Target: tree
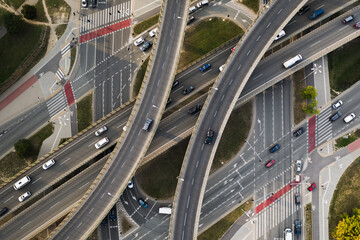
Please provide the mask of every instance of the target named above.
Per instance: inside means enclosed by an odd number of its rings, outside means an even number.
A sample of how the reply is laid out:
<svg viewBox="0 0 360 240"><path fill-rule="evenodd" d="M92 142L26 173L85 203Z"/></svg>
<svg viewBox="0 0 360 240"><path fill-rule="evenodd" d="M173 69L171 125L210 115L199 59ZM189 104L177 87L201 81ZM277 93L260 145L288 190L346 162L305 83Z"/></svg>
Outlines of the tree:
<svg viewBox="0 0 360 240"><path fill-rule="evenodd" d="M308 104L305 102L303 102L303 106L302 107L305 112L309 115L319 114L319 110L317 108L317 102L319 101L313 100Z"/></svg>
<svg viewBox="0 0 360 240"><path fill-rule="evenodd" d="M37 10L35 6L31 5L25 4L22 9L21 12L24 16L25 18L30 19L36 19L37 14Z"/></svg>
<svg viewBox="0 0 360 240"><path fill-rule="evenodd" d="M334 230L332 235L335 239L340 240L347 239L356 240L360 240L360 209L354 208L353 211L353 215L351 216L345 213L343 216L343 218L338 224Z"/></svg>
<svg viewBox="0 0 360 240"><path fill-rule="evenodd" d="M34 151L33 146L30 140L26 139L19 139L14 145L16 152L17 155L22 158L27 158L32 156Z"/></svg>
<svg viewBox="0 0 360 240"><path fill-rule="evenodd" d="M24 22L21 16L15 15L9 12L6 12L3 16L5 28L7 29L8 33L13 34L17 34L21 32L24 26Z"/></svg>
<svg viewBox="0 0 360 240"><path fill-rule="evenodd" d="M311 86L307 86L306 88L301 90L301 97L302 95L303 99L310 100L315 99L317 95L317 93L315 87Z"/></svg>

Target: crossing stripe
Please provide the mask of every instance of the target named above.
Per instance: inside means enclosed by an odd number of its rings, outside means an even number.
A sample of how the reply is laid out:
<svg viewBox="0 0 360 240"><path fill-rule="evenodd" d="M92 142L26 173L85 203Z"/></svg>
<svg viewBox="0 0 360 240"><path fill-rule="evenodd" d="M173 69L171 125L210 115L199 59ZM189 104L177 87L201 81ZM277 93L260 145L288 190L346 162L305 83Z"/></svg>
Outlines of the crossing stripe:
<svg viewBox="0 0 360 240"><path fill-rule="evenodd" d="M255 208L255 214L259 213L261 211L285 194L297 185L300 182L293 181L281 189L273 195L260 204Z"/></svg>
<svg viewBox="0 0 360 240"><path fill-rule="evenodd" d="M82 43L96 38L113 32L130 26L131 24L131 19L128 19L111 25L86 34L80 36L80 41L78 42Z"/></svg>

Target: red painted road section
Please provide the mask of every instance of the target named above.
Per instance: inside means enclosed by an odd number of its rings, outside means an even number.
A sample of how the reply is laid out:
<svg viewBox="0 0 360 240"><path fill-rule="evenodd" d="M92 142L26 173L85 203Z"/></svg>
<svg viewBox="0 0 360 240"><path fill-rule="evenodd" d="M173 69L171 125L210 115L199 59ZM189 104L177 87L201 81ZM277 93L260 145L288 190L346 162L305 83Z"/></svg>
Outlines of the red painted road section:
<svg viewBox="0 0 360 240"><path fill-rule="evenodd" d="M315 150L315 137L316 121L316 114L309 119L308 140L308 144L309 148L308 149L308 153L310 153L314 148Z"/></svg>
<svg viewBox="0 0 360 240"><path fill-rule="evenodd" d="M347 148L348 148L350 152L354 152L356 150L360 148L360 139L359 139L354 142L348 145Z"/></svg>
<svg viewBox="0 0 360 240"><path fill-rule="evenodd" d="M118 23L108 26L86 34L80 36L79 42L82 43L96 38L112 32L128 27L131 25L131 19L127 19Z"/></svg>
<svg viewBox="0 0 360 240"><path fill-rule="evenodd" d="M300 182L293 181L287 185L273 195L267 199L262 203L258 205L255 209L255 214L259 213L261 211L271 204L272 203L278 199L294 187Z"/></svg>
<svg viewBox="0 0 360 240"><path fill-rule="evenodd" d="M18 88L9 95L3 100L0 103L0 111L3 109L15 99L30 87L38 80L35 76L33 76L27 80Z"/></svg>
<svg viewBox="0 0 360 240"><path fill-rule="evenodd" d="M72 105L75 101L72 89L70 82L69 80L65 85L64 88L68 104L68 106Z"/></svg>

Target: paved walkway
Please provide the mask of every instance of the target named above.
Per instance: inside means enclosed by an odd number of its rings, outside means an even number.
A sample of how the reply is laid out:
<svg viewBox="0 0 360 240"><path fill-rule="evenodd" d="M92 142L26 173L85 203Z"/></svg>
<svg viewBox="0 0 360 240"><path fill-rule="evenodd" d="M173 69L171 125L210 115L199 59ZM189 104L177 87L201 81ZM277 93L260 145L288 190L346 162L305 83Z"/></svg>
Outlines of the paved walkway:
<svg viewBox="0 0 360 240"><path fill-rule="evenodd" d="M325 240L329 239L328 219L330 203L338 182L345 171L353 162L356 159L360 156L360 138L346 148L351 152L345 156L341 158L336 158L336 162L333 163L326 167L321 170L320 175L319 189L320 195L319 202L320 210L319 208L320 231L320 240Z"/></svg>

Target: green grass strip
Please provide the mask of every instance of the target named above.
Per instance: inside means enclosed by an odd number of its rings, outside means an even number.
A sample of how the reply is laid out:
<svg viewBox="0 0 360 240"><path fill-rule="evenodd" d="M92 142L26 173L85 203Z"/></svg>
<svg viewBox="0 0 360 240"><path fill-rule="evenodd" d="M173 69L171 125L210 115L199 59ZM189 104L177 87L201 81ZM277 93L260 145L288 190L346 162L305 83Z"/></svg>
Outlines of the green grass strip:
<svg viewBox="0 0 360 240"><path fill-rule="evenodd" d="M89 95L85 97L80 101L77 104L77 109L78 127L78 131L80 132L84 129L91 125L92 121L93 114L92 111L92 94L89 94Z"/></svg>
<svg viewBox="0 0 360 240"><path fill-rule="evenodd" d="M136 36L145 31L151 27L158 23L160 14L158 14L154 16L139 23L134 26L133 29L134 36Z"/></svg>
<svg viewBox="0 0 360 240"><path fill-rule="evenodd" d="M243 33L243 30L237 25L234 22L220 18L209 18L194 25L186 31L183 46L183 50L180 56L179 66L178 68L180 69L199 58L203 56L212 50L231 39Z"/></svg>
<svg viewBox="0 0 360 240"><path fill-rule="evenodd" d="M336 91L343 91L347 89L355 83L360 79L360 51L359 47L360 43L360 38L357 38L328 54L329 71L330 83L330 87Z"/></svg>
<svg viewBox="0 0 360 240"><path fill-rule="evenodd" d="M245 212L250 210L251 209L253 204L252 200L248 200L223 218L216 223L214 225L198 236L197 240L215 240L219 239L225 234L238 218L240 218Z"/></svg>

